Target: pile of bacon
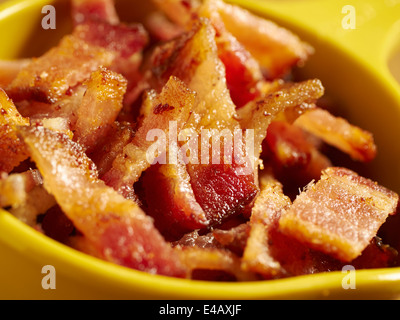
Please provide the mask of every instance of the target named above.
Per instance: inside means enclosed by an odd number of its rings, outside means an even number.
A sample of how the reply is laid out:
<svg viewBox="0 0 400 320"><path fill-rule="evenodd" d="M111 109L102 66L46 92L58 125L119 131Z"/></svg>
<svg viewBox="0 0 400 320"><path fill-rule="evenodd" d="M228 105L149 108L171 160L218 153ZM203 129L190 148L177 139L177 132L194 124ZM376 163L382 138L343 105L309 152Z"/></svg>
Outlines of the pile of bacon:
<svg viewBox="0 0 400 320"><path fill-rule="evenodd" d="M322 145L333 147L354 161L369 162L376 156L376 147L371 134L334 115L318 102L325 92L320 80L288 81L293 69L306 61L314 49L289 31L236 6L217 0L154 0L155 10L141 23L122 23L112 0L72 0L73 31L40 57L0 63L0 173L0 206L39 231L69 246L116 264L155 274L197 279L242 281L286 277L341 269L345 264L360 268L390 267L397 264L397 251L378 236L379 231L397 211L398 195L351 170L335 166L323 152ZM239 161L237 154L224 148L227 141L220 138L221 152L216 162L181 161L161 164L158 159L174 154L187 159L195 148L204 146L187 138L178 140L178 145L166 143L152 156L148 151L155 143L147 138L152 129L162 130L169 139L171 131L201 134L206 128L210 132L243 131L241 148L247 161ZM245 131L253 131L254 152L245 151ZM292 198L285 192L287 182L302 190Z"/></svg>

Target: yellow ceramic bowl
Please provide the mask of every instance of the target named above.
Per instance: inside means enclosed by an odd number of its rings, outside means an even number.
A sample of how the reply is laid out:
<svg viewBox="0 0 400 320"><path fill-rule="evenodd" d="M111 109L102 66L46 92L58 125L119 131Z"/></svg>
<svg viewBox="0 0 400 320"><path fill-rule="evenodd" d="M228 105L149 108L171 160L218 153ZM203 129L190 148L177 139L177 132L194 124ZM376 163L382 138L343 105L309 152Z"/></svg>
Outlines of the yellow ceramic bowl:
<svg viewBox="0 0 400 320"><path fill-rule="evenodd" d="M111 264L83 254L50 239L22 223L8 213L0 210L0 299L338 299L400 299L400 268L356 271L356 289L344 289L342 283L346 274L341 272L326 273L285 279L252 283L219 283L185 280L150 275ZM346 29L346 2L339 0L275 0L243 1L235 1L293 30L315 47L316 53L301 72L300 77L317 77L322 80L328 92L340 105L342 113L354 123L373 132L379 149L379 156L370 166L371 176L384 185L400 193L400 116L400 89L388 67L391 57L395 55L396 44L400 44L400 8L399 1L370 0L366 1L351 0L356 14L355 29ZM67 3L47 0L27 0L23 1L9 1L0 5L0 59L39 55L56 43L61 36L71 28L69 21L69 7ZM48 4L56 5L56 30L45 30L41 29L42 7ZM41 286L45 275L41 269L47 265L55 266L56 289L46 289ZM132 10L120 10L123 19L139 19L148 2ZM131 1L117 1L118 8L133 6Z"/></svg>

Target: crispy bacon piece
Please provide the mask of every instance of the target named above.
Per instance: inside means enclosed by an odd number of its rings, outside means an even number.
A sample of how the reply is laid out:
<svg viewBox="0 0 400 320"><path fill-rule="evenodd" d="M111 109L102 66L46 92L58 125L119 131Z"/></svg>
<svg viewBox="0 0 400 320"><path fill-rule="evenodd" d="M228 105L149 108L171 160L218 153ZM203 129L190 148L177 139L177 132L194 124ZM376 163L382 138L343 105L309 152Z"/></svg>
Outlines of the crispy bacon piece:
<svg viewBox="0 0 400 320"><path fill-rule="evenodd" d="M274 181L272 181L261 187L261 191L253 206L250 221L250 228L249 235L242 259L242 268L256 272L266 277L273 277L284 274L284 270L280 264L272 255L270 251L273 247L273 243L270 235L275 226L277 218L280 216L281 211L287 208L291 205L291 201L283 194L281 185Z"/></svg>
<svg viewBox="0 0 400 320"><path fill-rule="evenodd" d="M90 78L72 90L68 95L64 95L60 100L54 103L46 103L34 101L24 101L19 104L19 109L23 115L29 116L32 124L44 126L52 129L56 131L67 133L87 149L88 153L92 152L96 146L111 129L123 106L123 100L127 85L126 79L121 75L101 66L99 69L90 74Z"/></svg>
<svg viewBox="0 0 400 320"><path fill-rule="evenodd" d="M216 31L216 41L218 48L218 53L219 57L224 64L226 71L226 81L233 101L238 109L253 100L261 94L260 89L261 83L264 79L261 68L258 62L236 37L231 34L227 29L219 13L219 8L222 4L218 1L204 1L202 5L198 8L197 13L199 16L208 18L211 22Z"/></svg>
<svg viewBox="0 0 400 320"><path fill-rule="evenodd" d="M26 67L22 70L6 90L15 101L28 100L35 100L48 103L55 103L65 96L73 88L89 78L92 72L96 71L100 66L107 67L112 67L113 71L121 73L129 79L132 74L136 74L138 66L141 61L141 52L148 41L148 34L140 24L130 25L119 24L114 26L106 22L95 22L90 20L75 27L72 34L66 36L60 41L59 45L51 49L39 58L35 59Z"/></svg>
<svg viewBox="0 0 400 320"><path fill-rule="evenodd" d="M20 70L26 66L30 61L30 59L20 59L16 60L0 60L0 88L6 88L15 78L18 74Z"/></svg>
<svg viewBox="0 0 400 320"><path fill-rule="evenodd" d="M4 172L9 173L24 160L29 158L23 143L20 141L15 132L15 126L25 126L29 125L29 119L22 117L11 99L7 95L4 90L0 88L0 173Z"/></svg>
<svg viewBox="0 0 400 320"><path fill-rule="evenodd" d="M112 53L100 47L89 45L83 40L73 35L67 35L61 41L59 45L51 49L39 58L33 60L27 67L23 68L7 89L7 91L12 99L16 101L29 100L35 100L48 103L54 103L61 99L67 92L71 88L89 78L90 74L101 66L109 66L115 57Z"/></svg>
<svg viewBox="0 0 400 320"><path fill-rule="evenodd" d="M68 95L64 95L56 103L47 103L35 101L22 101L17 103L19 112L25 117L29 117L31 124L41 124L48 119L57 119L55 118L64 119L68 124L68 128L72 129L77 120L77 111L83 99L83 97L86 91L86 87L82 85L78 85L77 87L69 91Z"/></svg>
<svg viewBox="0 0 400 320"><path fill-rule="evenodd" d="M195 197L190 181L190 177L183 163L174 164L154 165L146 171L143 177L141 186L143 190L145 202L144 207L145 212L154 218L156 227L164 236L167 240L174 241L179 239L186 233L194 230L206 228L210 222Z"/></svg>
<svg viewBox="0 0 400 320"><path fill-rule="evenodd" d="M72 0L71 3L72 8L71 9L72 17L74 25L80 24L89 21L104 21L114 25L119 23L119 17L116 11L114 1L112 0Z"/></svg>
<svg viewBox="0 0 400 320"><path fill-rule="evenodd" d="M152 222L135 203L124 198L98 178L93 162L86 156L83 149L64 135L39 127L20 127L19 132L29 149L32 158L35 162L43 177L45 187L56 199L61 208L77 229L81 231L98 252L101 257L117 264L155 274L183 277L185 272L173 250L157 231Z"/></svg>
<svg viewBox="0 0 400 320"><path fill-rule="evenodd" d="M241 108L246 104L255 99L260 95L260 84L263 78L259 64L241 44L229 32L225 32L217 38L219 57L224 64L226 71L226 79L228 88L232 99L237 108Z"/></svg>
<svg viewBox="0 0 400 320"><path fill-rule="evenodd" d="M197 95L194 107L185 128L192 129L207 142L211 142L213 133L217 132L223 139L222 130L228 131L233 137L235 130L240 130L239 122L235 119L236 107L232 102L225 78L225 69L218 56L218 50L215 40L215 31L208 20L203 19L196 22L191 31L184 34L178 39L156 48L150 60L153 77L149 82L156 87L163 83L170 75L174 75L182 79ZM220 157L214 158L211 148L205 151L202 147L207 144L196 144L197 149L192 153L206 154L210 152L208 161L189 162L187 168L194 193L198 202L206 213L212 224L220 223L231 215L238 214L249 209L255 196L258 191L251 162L243 149L243 162L231 154L225 154L225 140L220 138ZM226 157L232 159L231 163L225 161ZM239 140L239 144L243 147L244 141ZM212 134L207 138L205 131ZM189 146L189 150L194 149Z"/></svg>
<svg viewBox="0 0 400 320"><path fill-rule="evenodd" d="M197 0L153 0L153 1L161 11L165 13L172 21L181 26L186 27L191 23L192 16L194 15L201 5L201 1Z"/></svg>
<svg viewBox="0 0 400 320"><path fill-rule="evenodd" d="M271 164L278 179L286 186L293 185L297 192L298 187L306 185L311 181L319 179L323 170L332 166L331 161L319 151L315 144L310 142L304 131L299 127L284 121L272 121L268 128L266 137L263 142L263 149L261 157L265 164Z"/></svg>
<svg viewBox="0 0 400 320"><path fill-rule="evenodd" d="M265 94L262 98L256 99L237 111L242 128L250 129L254 129L254 147L255 145L254 163L257 169L259 164L259 160L261 153L261 146L267 134L270 123L274 120L286 117L286 113L293 117L297 117L306 110L314 107L314 103L324 94L324 88L319 80L315 79L296 83L289 83L282 85L273 85Z"/></svg>
<svg viewBox="0 0 400 320"><path fill-rule="evenodd" d="M296 120L296 125L313 134L320 138L327 143L341 150L351 156L353 160L367 162L374 159L377 151L372 134L369 132L351 124L346 120L342 118L334 116L324 109L316 108L305 113Z"/></svg>
<svg viewBox="0 0 400 320"><path fill-rule="evenodd" d="M269 175L263 175L261 186L261 192L255 203L250 220L250 230L249 235L242 259L242 268L245 270L250 270L260 275L266 279L280 278L285 277L309 274L327 271L339 270L342 264L334 258L317 251L311 249L295 239L280 232L278 228L281 215L284 211L289 209L291 205L291 200L282 192L282 185Z"/></svg>
<svg viewBox="0 0 400 320"><path fill-rule="evenodd" d="M17 173L9 175L2 173L0 181L0 207L9 207L7 206L15 207L25 202L27 197L27 193L34 188L37 183L37 179L38 175L35 174L34 171L30 171L22 173Z"/></svg>
<svg viewBox="0 0 400 320"><path fill-rule="evenodd" d="M294 66L303 64L314 51L310 45L302 41L294 34L290 31L281 27L269 20L261 18L238 6L226 3L220 0L207 0L200 3L199 1L159 0L154 0L160 9L173 21L181 26L186 26L190 24L194 16L207 17L212 21L217 30L221 30L225 29L230 33L243 45L260 64L269 79L274 79L285 76Z"/></svg>
<svg viewBox="0 0 400 320"><path fill-rule="evenodd" d="M148 34L141 24L131 24L129 25L121 23L114 25L106 22L92 21L87 21L87 22L77 25L73 31L73 35L91 45L95 47L100 47L104 49L108 52L113 52L117 59L113 62L118 65L121 61L118 61L118 57L124 60L130 58L134 55L142 50L148 44ZM125 70L116 70L120 72Z"/></svg>
<svg viewBox="0 0 400 320"><path fill-rule="evenodd" d="M195 1L181 1L170 0L166 1L154 1L167 16L178 24L181 28L186 29L194 22L196 17L208 18L216 31L216 40L219 57L224 64L226 71L226 77L227 85L233 101L237 107L241 107L256 97L259 93L259 82L264 78L258 63L237 39L226 29L217 9L218 5L213 1L205 1L202 5ZM176 12L180 12L179 16Z"/></svg>
<svg viewBox="0 0 400 320"><path fill-rule="evenodd" d="M370 242L389 215L395 213L398 201L398 195L364 177L359 176L355 173L347 169L332 167L324 171L320 180L315 184L311 184L296 199L290 209L284 212L279 222L279 227L282 232L295 238L313 248L321 251L345 262L350 261L358 257Z"/></svg>
<svg viewBox="0 0 400 320"><path fill-rule="evenodd" d="M240 43L246 48L265 70L266 74L269 79L275 79L285 75L295 66L304 63L313 52L313 48L309 45L303 42L294 34L290 31L277 25L273 22L257 16L238 6L232 5L219 0L213 0L217 9L219 14L227 30L235 36Z"/></svg>
<svg viewBox="0 0 400 320"><path fill-rule="evenodd" d="M127 144L130 143L134 136L134 129L131 123L126 123L114 122L110 129L110 132L99 141L89 155L92 160L96 165L100 177L110 170L115 159Z"/></svg>
<svg viewBox="0 0 400 320"><path fill-rule="evenodd" d="M181 35L185 31L182 27L170 21L161 11L156 11L151 13L146 17L145 26L147 30L148 30L152 37L159 41L168 41L173 39Z"/></svg>
<svg viewBox="0 0 400 320"><path fill-rule="evenodd" d="M38 215L46 212L50 208L56 204L55 200L43 187L43 182L40 173L35 169L19 173L15 173L3 176L0 181L0 207L9 207L8 211L21 221L35 228L37 220Z"/></svg>
<svg viewBox="0 0 400 320"><path fill-rule="evenodd" d="M9 98L4 90L0 88L0 125L21 126L25 126L29 125L29 119L22 117L22 116L19 112L11 99Z"/></svg>
<svg viewBox="0 0 400 320"><path fill-rule="evenodd" d="M171 77L158 96L154 91L148 94L143 109L149 109L141 121L133 139L114 160L112 167L102 178L107 184L117 190L126 197L132 196L133 188L133 184L137 182L143 171L147 169L161 155L167 151L167 141L159 138L158 142L154 142L155 137L147 136L152 130L156 130L155 135L162 133L165 137L169 137L170 122L175 122L174 127L177 132L181 130L189 117L190 112L194 103L195 95L184 83L175 77ZM157 149L153 152L149 152L149 149L156 143Z"/></svg>
<svg viewBox="0 0 400 320"><path fill-rule="evenodd" d="M250 230L250 227L247 221L235 226L230 228L226 230L224 229L213 229L212 234L218 244L223 247L231 251L240 257L242 256L247 242Z"/></svg>
<svg viewBox="0 0 400 320"><path fill-rule="evenodd" d="M218 50L215 41L215 31L208 20L197 20L193 27L190 31L185 33L179 38L156 47L147 63L153 76L149 79L150 86L154 88L162 88L171 75L176 76L188 85L189 88L197 93L196 103L187 127L195 127L214 128L218 122L220 128L233 129L238 123L234 120L235 112L235 106L232 101L226 84L225 71L224 66L218 57Z"/></svg>
<svg viewBox="0 0 400 320"><path fill-rule="evenodd" d="M217 270L226 272L234 277L235 280L240 281L251 281L258 280L257 276L251 272L242 270L241 265L240 258L231 252L225 249L190 247L182 247L178 252L183 263L190 271L190 278L195 274L196 270L201 270L206 273L206 271L213 271Z"/></svg>
<svg viewBox="0 0 400 320"><path fill-rule="evenodd" d="M123 97L126 91L127 81L121 75L101 67L100 69L92 74L89 80L85 82L87 89L80 105L77 111L77 121L74 127L74 138L79 143L90 150L94 148L97 142L109 132L119 113L123 106Z"/></svg>

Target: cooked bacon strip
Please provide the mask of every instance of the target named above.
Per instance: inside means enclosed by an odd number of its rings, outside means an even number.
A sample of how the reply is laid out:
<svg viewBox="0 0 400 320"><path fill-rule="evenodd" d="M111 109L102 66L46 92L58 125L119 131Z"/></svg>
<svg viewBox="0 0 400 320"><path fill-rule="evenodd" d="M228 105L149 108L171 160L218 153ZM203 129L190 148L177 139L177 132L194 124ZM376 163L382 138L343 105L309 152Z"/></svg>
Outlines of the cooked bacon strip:
<svg viewBox="0 0 400 320"><path fill-rule="evenodd" d="M67 118L56 117L58 118L44 118L40 121L37 121L31 122L31 126L33 122L35 124L33 125L42 126L46 128L54 131L63 133L67 135L72 139L74 135L72 131L70 130L70 126Z"/></svg>
<svg viewBox="0 0 400 320"><path fill-rule="evenodd" d="M227 84L231 97L237 108L242 107L260 95L260 87L263 77L259 64L243 46L229 32L225 31L216 38L218 47L219 57L224 64L226 71L226 78Z"/></svg>
<svg viewBox="0 0 400 320"><path fill-rule="evenodd" d="M114 56L111 52L107 51L103 48L90 45L84 41L73 35L67 35L61 41L59 45L51 49L39 58L35 59L26 67L22 69L16 78L10 85L7 90L13 100L17 101L28 100L36 100L48 103L54 103L61 99L67 92L71 88L89 78L90 74L101 66L108 66L112 63Z"/></svg>
<svg viewBox="0 0 400 320"><path fill-rule="evenodd" d="M230 132L233 137L235 130L240 130L239 122L235 119L236 107L232 102L225 78L225 69L218 56L218 50L215 40L215 31L208 20L203 19L196 22L191 31L184 34L178 39L156 48L150 60L153 77L150 81L153 86L158 87L171 75L175 75L184 81L193 90L197 93L195 104L188 122L185 128L192 129L207 142L211 142L213 133L219 133L223 130ZM207 150L201 149L204 144L192 153L205 154L210 150L209 162L198 159L197 163L192 162L188 163L187 167L196 199L206 213L207 218L214 224L220 222L231 215L238 214L249 209L258 190L256 185L251 160L244 151L242 164L231 154L225 154L225 141L220 140L220 158L213 159L211 147ZM209 130L210 138L203 137L205 130ZM232 163L226 163L225 158L232 158ZM189 146L189 150L194 149Z"/></svg>
<svg viewBox="0 0 400 320"><path fill-rule="evenodd" d="M282 276L286 274L285 270L272 254L273 246L275 239L271 239L271 233L276 227L276 223L282 211L290 207L291 203L290 199L282 193L282 186L276 181L272 180L261 187L261 191L253 206L250 221L250 228L249 235L242 259L242 269L249 270L261 274L265 277L271 277Z"/></svg>
<svg viewBox="0 0 400 320"><path fill-rule="evenodd" d="M247 222L243 222L237 226L232 227L226 230L217 228L212 231L212 234L218 244L223 247L231 251L240 257L242 256L247 242L250 230L250 226Z"/></svg>
<svg viewBox="0 0 400 320"><path fill-rule="evenodd" d="M127 76L136 72L141 60L141 51L148 41L147 33L140 24L130 25L119 24L114 26L106 22L99 22L89 21L75 26L72 34L64 37L57 46L51 49L39 58L35 59L26 67L22 69L16 78L6 90L15 101L28 100L36 100L48 103L54 103L58 101L73 88L89 78L91 73L97 70L100 66L107 67L112 67L114 71L121 73L125 72Z"/></svg>
<svg viewBox="0 0 400 320"><path fill-rule="evenodd" d="M40 174L38 175L33 171L28 171L23 173L17 173L9 175L2 173L0 181L0 207L15 207L21 204L26 201L28 191L31 191L38 182Z"/></svg>
<svg viewBox="0 0 400 320"><path fill-rule="evenodd" d="M47 103L35 101L22 101L17 103L19 112L25 117L29 117L31 124L41 124L44 120L58 118L65 119L68 123L69 128L73 128L77 120L77 110L82 102L83 97L86 91L86 87L82 85L78 85L78 86L69 91L68 95L63 95L56 103Z"/></svg>
<svg viewBox="0 0 400 320"><path fill-rule="evenodd" d="M77 111L77 121L74 127L74 136L77 142L89 149L89 153L94 148L97 142L109 132L123 106L123 97L125 93L127 85L127 81L121 75L101 67L99 70L92 73L91 78L85 82L87 89L80 105Z"/></svg>
<svg viewBox="0 0 400 320"><path fill-rule="evenodd" d="M238 108L253 100L260 95L260 88L261 83L264 79L261 68L258 62L236 37L229 32L226 27L219 12L219 7L223 4L218 1L204 1L202 5L198 8L197 13L199 16L209 18L216 31L216 41L218 48L218 53L219 57L224 64L226 71L227 84L233 101Z"/></svg>
<svg viewBox="0 0 400 320"><path fill-rule="evenodd" d="M13 101L9 98L4 90L0 88L0 125L20 126L24 126L29 125L29 119L26 118L21 115L14 104Z"/></svg>
<svg viewBox="0 0 400 320"><path fill-rule="evenodd" d="M189 88L197 93L196 105L194 108L190 121L187 126L196 128L200 126L207 128L214 128L217 122L221 128L233 129L238 125L234 118L235 114L235 106L231 99L226 83L224 66L218 57L218 50L215 41L215 31L211 26L209 21L203 19L197 21L191 30L173 41L160 45L156 47L148 63L153 76L149 80L151 87L160 88L166 83L171 75L176 76L188 85ZM205 75L207 75L207 81L205 81Z"/></svg>
<svg viewBox="0 0 400 320"><path fill-rule="evenodd" d="M0 207L6 208L7 210L21 221L33 227L36 227L38 215L46 212L50 208L55 205L55 200L43 187L43 182L40 174L37 169L19 173L14 173L9 175L5 175L0 180Z"/></svg>
<svg viewBox="0 0 400 320"><path fill-rule="evenodd" d="M90 157L96 165L100 177L102 177L105 173L111 169L112 164L115 159L127 144L131 142L131 141L134 136L134 130L131 123L123 123L115 122L111 127L109 134L98 141L95 147L95 149L90 152Z"/></svg>
<svg viewBox="0 0 400 320"><path fill-rule="evenodd" d="M250 220L250 231L249 235L242 259L242 269L249 270L261 275L264 279L269 279L310 274L319 272L339 270L342 266L341 262L327 255L312 249L293 238L284 234L279 231L279 220L283 212L291 207L291 200L282 192L282 185L268 174L263 174L261 180L261 192L255 203Z"/></svg>
<svg viewBox="0 0 400 320"><path fill-rule="evenodd" d="M146 17L145 26L153 38L157 39L159 41L168 41L173 39L181 35L185 31L182 27L170 21L161 11L156 11L151 13Z"/></svg>
<svg viewBox="0 0 400 320"><path fill-rule="evenodd" d="M268 128L270 124L273 120L277 120L281 117L285 118L285 113L294 114L298 115L305 110L314 107L314 103L324 94L324 88L319 80L315 79L296 83L288 83L284 85L271 86L271 91L267 91L266 95L259 100L257 99L237 111L242 128L250 129L254 129L254 144L255 148L260 148L255 150L254 159L254 163L256 167L259 165L259 160L261 152L261 146L267 134Z"/></svg>
<svg viewBox="0 0 400 320"><path fill-rule="evenodd" d="M145 201L144 208L145 212L154 218L156 227L164 236L167 240L174 241L180 239L184 234L194 230L206 228L210 222L207 218L205 213L196 199L190 181L190 177L184 164L183 163L172 164L156 165L147 170L144 175L141 186Z"/></svg>
<svg viewBox="0 0 400 320"><path fill-rule="evenodd" d="M83 149L64 135L39 127L20 127L19 132L29 148L31 156L43 176L45 188L53 195L64 212L74 224L76 228L80 230L104 259L121 265L155 274L183 277L185 272L170 245L166 242L155 228L150 218L144 214L138 206L133 202L124 198L98 178L93 162L86 156Z"/></svg>
<svg viewBox="0 0 400 320"><path fill-rule="evenodd" d="M277 25L273 22L259 17L240 7L235 5L228 4L220 0L206 0L214 2L220 16L227 30L235 36L242 45L246 48L265 70L269 79L273 79L281 77L288 73L292 67L304 63L313 52L313 48L309 45L303 42L294 34L290 31Z"/></svg>
<svg viewBox="0 0 400 320"><path fill-rule="evenodd" d="M320 108L316 108L307 112L296 120L296 125L324 140L327 143L341 150L351 156L353 160L367 162L374 159L377 151L372 134L369 132L351 124L346 120L342 118L333 116L326 110Z"/></svg>
<svg viewBox="0 0 400 320"><path fill-rule="evenodd" d="M239 281L249 281L258 280L257 276L251 272L243 271L241 268L240 258L231 252L225 249L190 247L183 247L178 252L183 263L190 271L190 277L192 277L194 272L199 269L202 270L217 270L224 271L234 276Z"/></svg>
<svg viewBox="0 0 400 320"><path fill-rule="evenodd" d="M29 119L22 117L11 99L7 95L4 90L0 88L0 172L10 173L14 168L24 160L28 158L28 155L24 145L17 136L15 132L15 126L25 126L29 125Z"/></svg>
<svg viewBox="0 0 400 320"><path fill-rule="evenodd" d="M398 201L398 195L391 191L347 169L331 167L324 171L320 180L315 184L309 185L306 190L297 197L290 209L284 212L279 222L280 230L285 233L314 248L345 262L355 259L365 249L389 215L395 213Z"/></svg>
<svg viewBox="0 0 400 320"><path fill-rule="evenodd" d="M78 25L74 28L73 35L91 45L96 47L100 47L104 49L108 52L114 53L118 58L127 59L139 52L148 44L148 34L141 24L125 24L121 23L114 25L106 22L92 21L88 21ZM117 64L121 62L117 59L113 62Z"/></svg>
<svg viewBox="0 0 400 320"><path fill-rule="evenodd" d="M202 5L196 1L178 1L174 0L160 1L154 1L165 14L182 28L187 29L194 23L196 17L208 18L216 31L216 41L218 48L218 54L226 69L226 81L233 101L237 107L241 107L256 97L259 93L259 82L264 78L258 63L237 39L226 29L222 20L218 13L218 5L213 1L204 1Z"/></svg>
<svg viewBox="0 0 400 320"><path fill-rule="evenodd" d="M21 59L17 60L0 60L0 88L6 88L15 78L18 74L20 70L26 66L30 61L30 59Z"/></svg>
<svg viewBox="0 0 400 320"><path fill-rule="evenodd" d="M112 167L102 178L107 184L127 197L133 197L133 184L138 181L143 171L150 167L159 156L167 151L167 140L163 142L160 136L158 142L154 142L155 137L147 137L151 130L157 130L156 134L162 132L166 138L169 137L170 122L175 122L177 133L182 129L188 118L194 102L195 96L194 92L188 89L184 83L175 77L171 77L158 96L154 91L148 93L146 101L144 103L144 109L149 109L142 119L133 139L128 145L126 145L113 162ZM149 152L150 147L156 143L157 149L155 152Z"/></svg>
<svg viewBox="0 0 400 320"><path fill-rule="evenodd" d="M331 161L319 151L315 144L311 143L303 130L297 126L284 121L272 121L268 128L266 137L263 142L263 149L261 157L265 164L271 164L278 179L286 186L293 185L296 189L296 193L299 186L307 185L310 181L319 179L323 170L332 166Z"/></svg>
<svg viewBox="0 0 400 320"><path fill-rule="evenodd" d="M260 64L264 69L269 79L275 79L286 75L292 67L303 64L314 51L310 45L301 41L298 37L290 31L281 27L269 20L261 18L238 6L226 3L220 0L206 0L201 4L197 1L185 1L171 0L163 1L155 0L155 2L163 12L176 23L182 26L188 25L194 15L205 16L214 21L214 24L217 29L224 28L234 36L251 54Z"/></svg>
<svg viewBox="0 0 400 320"><path fill-rule="evenodd" d="M103 21L107 22L111 24L119 24L119 17L116 11L114 1L112 0L72 0L71 3L72 9L71 7L72 18L75 25L83 23L89 20L99 21Z"/></svg>
<svg viewBox="0 0 400 320"><path fill-rule="evenodd" d="M197 14L201 17L209 18L216 31L216 40L218 48L218 56L225 65L227 86L228 86L232 99L238 109L254 99L260 94L260 84L264 79L260 65L246 49L241 42L228 31L219 13L218 9L221 4L217 1L204 1L202 5L198 9Z"/></svg>
<svg viewBox="0 0 400 320"><path fill-rule="evenodd" d="M191 22L192 17L197 11L201 5L201 1L197 0L153 0L153 3L157 5L157 7L169 17L172 21L181 26L188 26Z"/></svg>

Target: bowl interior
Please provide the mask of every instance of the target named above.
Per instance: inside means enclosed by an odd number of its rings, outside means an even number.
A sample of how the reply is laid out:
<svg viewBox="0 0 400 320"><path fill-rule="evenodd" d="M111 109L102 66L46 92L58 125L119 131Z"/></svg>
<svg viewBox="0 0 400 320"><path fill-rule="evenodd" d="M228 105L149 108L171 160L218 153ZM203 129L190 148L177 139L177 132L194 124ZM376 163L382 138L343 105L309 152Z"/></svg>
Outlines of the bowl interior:
<svg viewBox="0 0 400 320"><path fill-rule="evenodd" d="M177 299L206 299L331 298L372 297L387 298L400 297L400 268L376 270L362 270L357 273L357 290L346 290L341 286L345 274L338 272L254 283L215 283L174 279L150 275L113 265L75 251L48 238L26 226L4 211L0 211L0 255L8 262L0 266L0 280L8 290L1 290L0 299L4 293L9 298L54 298L95 299L99 298L138 299L156 298ZM380 75L366 68L356 59L340 49L306 31L297 29L284 21L276 21L293 30L315 47L316 53L305 67L296 71L297 78L320 78L330 96L338 108L338 112L353 123L374 133L379 152L376 160L367 165L357 165L357 171L400 193L400 145L397 140L400 136L400 100L398 94L386 86ZM67 1L53 1L57 13L56 30L45 30L41 28L42 6L49 4L48 0L11 1L7 4L0 5L0 59L5 59L38 56L57 43L60 38L72 29L69 14L70 7ZM150 9L147 1L132 9L132 1L122 0L117 2L117 8L123 21L139 21L145 12ZM57 272L57 290L44 290L40 283L44 276L40 269L45 265L53 265ZM345 156L337 162L351 167Z"/></svg>

